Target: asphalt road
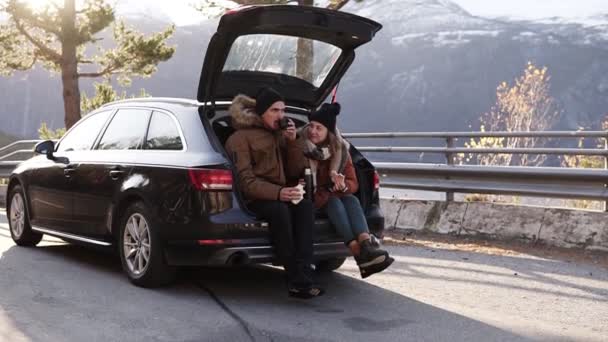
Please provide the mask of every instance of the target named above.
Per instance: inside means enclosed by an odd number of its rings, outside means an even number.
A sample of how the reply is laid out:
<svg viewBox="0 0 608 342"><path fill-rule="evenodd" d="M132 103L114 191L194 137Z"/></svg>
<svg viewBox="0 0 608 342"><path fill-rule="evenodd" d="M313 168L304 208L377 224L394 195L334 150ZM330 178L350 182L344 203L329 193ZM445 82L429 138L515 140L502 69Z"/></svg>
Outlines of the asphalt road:
<svg viewBox="0 0 608 342"><path fill-rule="evenodd" d="M456 251L437 250L421 247L388 247L397 260L389 271L363 281L358 276L355 264L349 260L339 272L319 277L329 292L324 297L308 301L287 299L281 269L266 266L238 269L217 269L191 268L183 271L174 286L152 290L138 288L130 284L122 274L118 258L113 255L71 245L46 237L37 248L21 248L12 243L4 211L0 211L0 341L316 341L502 341L543 340L608 341L608 275L606 270L595 266L528 256L498 256Z"/></svg>

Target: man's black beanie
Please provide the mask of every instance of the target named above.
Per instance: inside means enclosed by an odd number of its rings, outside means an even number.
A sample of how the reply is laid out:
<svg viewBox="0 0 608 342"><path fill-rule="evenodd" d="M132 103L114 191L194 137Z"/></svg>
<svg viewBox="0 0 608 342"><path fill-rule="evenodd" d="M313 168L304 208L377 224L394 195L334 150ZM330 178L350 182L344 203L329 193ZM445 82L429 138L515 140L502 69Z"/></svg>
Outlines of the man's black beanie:
<svg viewBox="0 0 608 342"><path fill-rule="evenodd" d="M280 101L284 102L283 96L275 90L269 87L265 87L260 89L257 94L255 98L256 102L255 111L258 115L262 115L276 102Z"/></svg>
<svg viewBox="0 0 608 342"><path fill-rule="evenodd" d="M318 110L312 113L309 117L309 121L315 121L320 123L324 125L330 132L335 133L336 123L336 116L340 114L341 107L339 103L336 102L331 104L327 103L323 104Z"/></svg>

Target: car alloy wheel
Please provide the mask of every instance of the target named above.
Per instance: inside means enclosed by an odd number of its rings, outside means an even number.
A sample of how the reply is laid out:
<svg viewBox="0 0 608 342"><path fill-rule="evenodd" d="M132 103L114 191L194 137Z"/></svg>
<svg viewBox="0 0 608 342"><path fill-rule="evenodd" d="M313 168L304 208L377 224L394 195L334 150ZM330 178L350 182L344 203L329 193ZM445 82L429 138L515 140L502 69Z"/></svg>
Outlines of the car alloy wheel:
<svg viewBox="0 0 608 342"><path fill-rule="evenodd" d="M123 236L123 251L129 271L135 275L140 275L146 272L150 259L151 251L151 237L149 224L143 216L138 213L134 213L129 218L126 223Z"/></svg>
<svg viewBox="0 0 608 342"><path fill-rule="evenodd" d="M10 227L14 237L17 239L21 238L25 227L25 208L23 198L20 193L16 193L12 198L10 208Z"/></svg>

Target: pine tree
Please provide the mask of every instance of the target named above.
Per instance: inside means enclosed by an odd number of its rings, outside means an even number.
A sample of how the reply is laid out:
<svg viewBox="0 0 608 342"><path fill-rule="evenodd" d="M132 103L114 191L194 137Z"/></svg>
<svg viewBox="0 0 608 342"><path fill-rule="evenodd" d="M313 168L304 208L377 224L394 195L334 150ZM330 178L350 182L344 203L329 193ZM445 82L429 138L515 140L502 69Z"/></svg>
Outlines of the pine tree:
<svg viewBox="0 0 608 342"><path fill-rule="evenodd" d="M86 114L98 108L107 103L119 100L123 100L129 98L134 98L151 97L142 87L138 95L128 95L123 89L122 93L118 93L109 82L94 83L95 92L95 96L89 97L84 93L82 94L81 107L82 112Z"/></svg>
<svg viewBox="0 0 608 342"><path fill-rule="evenodd" d="M18 70L29 70L38 64L51 72L61 73L65 118L65 125L68 129L81 118L79 79L117 76L119 82L128 85L132 76L148 77L154 73L158 64L172 57L175 49L167 45L166 40L174 33L174 25L148 37L128 27L122 22L115 23L114 8L104 0L84 0L82 6L76 7L76 0L64 0L63 5L52 1L42 10L32 9L25 1L13 0L0 1L0 14L7 14L8 22L0 26L0 74L9 75ZM99 46L99 35L111 25L115 48L105 49ZM88 54L91 49L97 52L92 56Z"/></svg>

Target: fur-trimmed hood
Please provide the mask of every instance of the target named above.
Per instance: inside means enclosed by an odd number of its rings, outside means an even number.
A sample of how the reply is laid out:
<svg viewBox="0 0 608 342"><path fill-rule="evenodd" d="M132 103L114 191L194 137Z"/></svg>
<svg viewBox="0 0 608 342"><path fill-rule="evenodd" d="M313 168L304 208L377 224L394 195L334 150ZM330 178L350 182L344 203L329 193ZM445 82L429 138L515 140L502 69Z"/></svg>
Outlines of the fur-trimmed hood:
<svg viewBox="0 0 608 342"><path fill-rule="evenodd" d="M229 108L229 112L232 118L232 125L235 130L258 127L263 129L264 125L262 119L255 111L256 100L243 94L236 96L233 100L231 105Z"/></svg>

